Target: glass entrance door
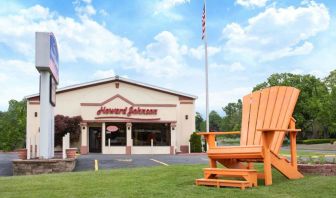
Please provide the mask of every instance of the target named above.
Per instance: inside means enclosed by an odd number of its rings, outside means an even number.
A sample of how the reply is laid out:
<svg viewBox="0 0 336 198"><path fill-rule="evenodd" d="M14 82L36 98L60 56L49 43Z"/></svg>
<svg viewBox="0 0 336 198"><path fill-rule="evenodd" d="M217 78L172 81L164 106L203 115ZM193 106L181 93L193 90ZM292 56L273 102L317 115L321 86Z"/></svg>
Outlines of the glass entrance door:
<svg viewBox="0 0 336 198"><path fill-rule="evenodd" d="M102 140L101 133L101 128L99 127L90 127L89 130L89 152L96 153L101 153L102 149L101 140Z"/></svg>

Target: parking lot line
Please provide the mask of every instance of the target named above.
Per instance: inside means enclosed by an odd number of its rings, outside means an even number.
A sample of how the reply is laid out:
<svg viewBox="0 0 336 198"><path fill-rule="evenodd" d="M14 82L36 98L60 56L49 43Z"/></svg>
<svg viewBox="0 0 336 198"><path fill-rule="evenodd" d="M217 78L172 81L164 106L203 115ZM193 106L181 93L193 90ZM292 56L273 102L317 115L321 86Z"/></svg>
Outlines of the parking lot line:
<svg viewBox="0 0 336 198"><path fill-rule="evenodd" d="M169 166L169 165L165 163L154 159L149 159L157 163L167 166Z"/></svg>

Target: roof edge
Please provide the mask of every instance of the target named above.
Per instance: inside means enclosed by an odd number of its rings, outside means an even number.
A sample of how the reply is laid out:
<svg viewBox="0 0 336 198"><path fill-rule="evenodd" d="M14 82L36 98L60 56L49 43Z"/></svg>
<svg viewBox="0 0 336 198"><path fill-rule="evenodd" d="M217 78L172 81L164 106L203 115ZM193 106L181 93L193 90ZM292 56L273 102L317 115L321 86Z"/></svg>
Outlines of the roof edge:
<svg viewBox="0 0 336 198"><path fill-rule="evenodd" d="M115 81L119 81L127 83L152 89L164 92L170 94L187 97L196 100L198 97L194 95L188 94L178 91L176 91L169 89L156 86L145 83L143 83L125 78L117 76L113 77L111 77L98 80L91 81L72 85L67 86L60 88L56 90L56 93L60 93L70 91L74 89L78 89L83 88L89 86L93 86L101 84L103 84ZM35 94L31 95L25 96L26 99L28 99L39 96L39 93Z"/></svg>

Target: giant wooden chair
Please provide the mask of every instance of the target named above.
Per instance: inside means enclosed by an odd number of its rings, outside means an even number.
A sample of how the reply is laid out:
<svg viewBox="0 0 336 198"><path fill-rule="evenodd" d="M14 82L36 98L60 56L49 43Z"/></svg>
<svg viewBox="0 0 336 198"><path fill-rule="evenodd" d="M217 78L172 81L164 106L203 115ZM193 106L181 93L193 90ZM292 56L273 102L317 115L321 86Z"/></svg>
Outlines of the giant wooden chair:
<svg viewBox="0 0 336 198"><path fill-rule="evenodd" d="M265 185L272 185L272 175L271 168L273 167L289 179L296 179L304 177L297 169L296 146L296 135L299 129L295 129L295 120L292 116L300 92L297 88L282 86L275 86L254 92L244 97L243 99L242 120L241 131L235 132L200 132L199 135L203 135L207 141L208 147L207 153L210 161L210 168L204 168L204 178L195 180L197 185L224 186L240 187L242 189L248 187L257 186L257 178L265 180ZM215 140L215 135L236 134L240 134L240 146L217 146ZM279 155L279 152L286 133L289 133L290 141L291 161ZM258 173L253 167L253 162L261 162L265 165L263 173ZM220 177L239 177L244 180L225 180ZM226 168L217 168L217 162L223 165Z"/></svg>

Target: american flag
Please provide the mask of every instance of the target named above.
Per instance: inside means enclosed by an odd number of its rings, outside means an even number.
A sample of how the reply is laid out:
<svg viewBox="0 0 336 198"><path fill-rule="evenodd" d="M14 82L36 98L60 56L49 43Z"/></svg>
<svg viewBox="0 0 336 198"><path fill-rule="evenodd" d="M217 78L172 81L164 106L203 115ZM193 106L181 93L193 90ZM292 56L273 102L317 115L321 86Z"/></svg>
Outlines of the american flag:
<svg viewBox="0 0 336 198"><path fill-rule="evenodd" d="M206 12L205 3L203 7L202 22L202 41L205 37L205 33L206 35L205 31L206 33Z"/></svg>

